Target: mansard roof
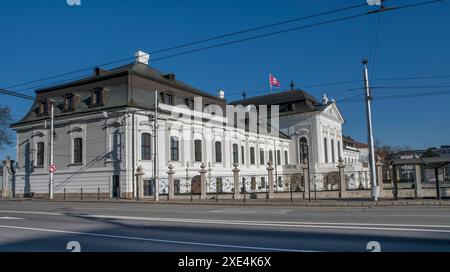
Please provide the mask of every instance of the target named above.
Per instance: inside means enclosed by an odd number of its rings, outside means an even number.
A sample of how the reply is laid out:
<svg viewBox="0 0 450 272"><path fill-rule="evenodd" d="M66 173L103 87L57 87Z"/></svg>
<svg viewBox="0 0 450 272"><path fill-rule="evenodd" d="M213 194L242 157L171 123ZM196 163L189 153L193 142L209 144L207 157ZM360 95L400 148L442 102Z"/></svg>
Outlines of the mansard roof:
<svg viewBox="0 0 450 272"><path fill-rule="evenodd" d="M167 84L172 86L192 93L193 94L211 98L223 102L223 100L217 97L192 86L182 81L176 79L176 75L172 73L164 73L148 65L138 62L134 62L109 70L103 70L99 68L95 68L99 75L88 76L84 78L59 85L52 86L47 88L35 90L37 94L41 94L60 89L86 84L97 81L125 75L134 75L149 79L160 83Z"/></svg>
<svg viewBox="0 0 450 272"><path fill-rule="evenodd" d="M283 91L249 98L230 102L229 104L234 105L252 105L256 106L265 105L280 105L280 112L283 112L282 106L285 106L289 104L295 105L295 109L291 112L285 112L282 114L300 113L320 111L320 112L326 109L331 103L325 105L321 103L313 96L307 92L303 90L296 89L296 90Z"/></svg>
<svg viewBox="0 0 450 272"><path fill-rule="evenodd" d="M310 94L306 91L297 89L297 90L284 91L271 93L266 95L257 96L245 99L230 102L230 104L236 105L240 104L245 106L246 105L256 105L254 106L263 105L274 105L288 103L300 102L305 101L309 101L315 104L319 104L315 97Z"/></svg>

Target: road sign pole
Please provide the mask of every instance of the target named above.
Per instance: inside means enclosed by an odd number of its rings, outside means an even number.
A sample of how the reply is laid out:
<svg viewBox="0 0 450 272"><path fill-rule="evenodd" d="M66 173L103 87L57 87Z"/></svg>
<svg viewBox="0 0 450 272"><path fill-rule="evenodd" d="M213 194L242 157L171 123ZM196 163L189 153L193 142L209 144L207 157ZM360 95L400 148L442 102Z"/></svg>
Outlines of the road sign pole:
<svg viewBox="0 0 450 272"><path fill-rule="evenodd" d="M54 107L53 102L50 102L51 107L50 112L50 120L51 124L50 133L50 165L53 166L54 164ZM53 171L49 171L49 176L50 174L49 181L49 200L53 200L54 195L53 188L54 176Z"/></svg>

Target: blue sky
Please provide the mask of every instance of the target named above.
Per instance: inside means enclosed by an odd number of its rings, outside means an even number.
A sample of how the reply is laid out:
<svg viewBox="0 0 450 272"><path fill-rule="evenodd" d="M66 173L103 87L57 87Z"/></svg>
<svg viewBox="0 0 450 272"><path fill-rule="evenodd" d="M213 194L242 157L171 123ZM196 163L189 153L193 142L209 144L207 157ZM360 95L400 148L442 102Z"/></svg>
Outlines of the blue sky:
<svg viewBox="0 0 450 272"><path fill-rule="evenodd" d="M340 1L308 0L211 1L207 0L189 1L117 1L83 0L80 7L67 6L66 0L32 1L3 1L0 10L0 88L132 56L136 50L151 51L216 35L357 4L365 0ZM362 80L361 58L369 57L372 79L450 75L449 64L450 33L449 0L437 4L392 12L358 18L353 20L302 30L154 62L150 64L163 71L176 73L178 78L213 94L218 89L224 89L228 100L238 99L244 89L252 95L268 91L268 74L272 73L280 80L283 88L288 88L291 80L295 81L298 87L345 81ZM405 99L373 101L374 137L385 144L410 146L420 148L450 144L450 129L448 122L450 114L449 95L407 98L407 93L447 90L443 89L375 89L375 95L405 95ZM365 111L363 102L338 104L345 119L344 133L360 140L366 140ZM361 82L351 84L304 88L318 98L324 93L337 100L355 95L363 90L348 90L361 87ZM450 77L436 79L392 81L372 81L372 86L423 86L450 85ZM0 104L12 106L14 120L19 120L29 109L31 102L1 95ZM359 13L367 8L288 25L253 33L258 34ZM391 0L387 6L397 6L425 0ZM0 152L0 158L16 153L12 147ZM11 89L16 90L52 83L48 81ZM378 40L374 37L380 19ZM33 88L21 92L34 95ZM166 55L158 53L154 58ZM84 75L88 71L71 76Z"/></svg>

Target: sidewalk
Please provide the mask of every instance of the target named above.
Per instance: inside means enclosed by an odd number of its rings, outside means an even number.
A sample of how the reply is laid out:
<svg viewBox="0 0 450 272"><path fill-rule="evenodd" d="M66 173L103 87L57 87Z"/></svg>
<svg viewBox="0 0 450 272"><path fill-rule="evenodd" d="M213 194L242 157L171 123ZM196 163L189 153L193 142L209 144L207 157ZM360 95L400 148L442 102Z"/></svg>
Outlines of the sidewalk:
<svg viewBox="0 0 450 272"><path fill-rule="evenodd" d="M4 199L0 201L34 202L44 202L67 203L112 203L135 204L162 205L202 205L225 206L270 206L303 207L392 207L425 206L446 207L450 207L450 199L442 200L440 201L432 199L412 199L390 200L382 200L375 202L368 199L363 200L359 199L351 200L347 199L323 200L310 200L312 201L295 199L291 203L290 199L274 199L270 200L262 199L256 199L222 200L217 201L214 199L201 200L197 199L189 200L173 200L161 199L158 203L150 199L141 200L107 199L103 199L99 200L95 199L88 199L82 200L78 199L58 200L51 201L43 199L12 199L8 200Z"/></svg>

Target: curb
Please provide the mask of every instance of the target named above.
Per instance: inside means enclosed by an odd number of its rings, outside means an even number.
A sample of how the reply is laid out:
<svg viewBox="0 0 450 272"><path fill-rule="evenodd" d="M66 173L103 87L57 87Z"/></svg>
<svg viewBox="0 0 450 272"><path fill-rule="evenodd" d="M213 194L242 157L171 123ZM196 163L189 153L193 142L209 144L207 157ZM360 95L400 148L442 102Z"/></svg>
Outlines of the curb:
<svg viewBox="0 0 450 272"><path fill-rule="evenodd" d="M0 202L24 202L59 203L92 203L133 204L162 205L175 205L224 206L267 207L326 207L349 208L356 208L360 207L371 208L394 207L450 207L450 201L381 201L377 202L361 201L314 201L310 202L306 201L275 201L271 202L265 201L257 201L247 200L246 202L240 201L225 201L221 202L209 201L202 201L196 200L192 201L170 201L164 200L157 202L150 200L143 200L139 201L133 200L55 200L51 201L47 200L40 200L36 199L32 200L26 199L14 199L10 200L2 199Z"/></svg>

